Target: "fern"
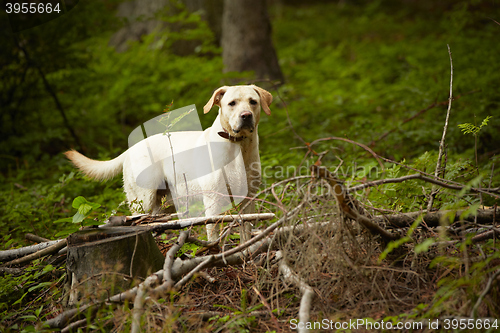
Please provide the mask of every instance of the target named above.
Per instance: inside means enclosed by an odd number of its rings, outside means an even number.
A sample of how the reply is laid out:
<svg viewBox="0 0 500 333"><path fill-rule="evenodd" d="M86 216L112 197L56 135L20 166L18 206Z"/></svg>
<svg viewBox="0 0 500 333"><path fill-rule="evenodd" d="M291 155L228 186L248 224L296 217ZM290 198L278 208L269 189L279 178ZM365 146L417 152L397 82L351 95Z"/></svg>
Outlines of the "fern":
<svg viewBox="0 0 500 333"><path fill-rule="evenodd" d="M487 116L482 122L480 126L477 126L473 124L469 123L459 124L458 126L464 134L471 134L475 136L480 132L483 127L487 126L489 121L492 117L493 116Z"/></svg>

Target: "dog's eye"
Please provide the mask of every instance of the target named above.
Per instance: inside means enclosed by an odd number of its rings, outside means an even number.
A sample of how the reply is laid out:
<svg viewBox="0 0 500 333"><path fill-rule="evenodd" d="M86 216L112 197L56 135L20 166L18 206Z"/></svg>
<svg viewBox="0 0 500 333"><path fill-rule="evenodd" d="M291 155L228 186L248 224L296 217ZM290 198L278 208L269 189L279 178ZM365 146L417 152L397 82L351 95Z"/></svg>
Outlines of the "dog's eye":
<svg viewBox="0 0 500 333"><path fill-rule="evenodd" d="M227 105L231 106L235 106L236 102L234 101L231 102Z"/></svg>
<svg viewBox="0 0 500 333"><path fill-rule="evenodd" d="M257 104L257 101L255 100L250 100L250 104L255 105Z"/></svg>

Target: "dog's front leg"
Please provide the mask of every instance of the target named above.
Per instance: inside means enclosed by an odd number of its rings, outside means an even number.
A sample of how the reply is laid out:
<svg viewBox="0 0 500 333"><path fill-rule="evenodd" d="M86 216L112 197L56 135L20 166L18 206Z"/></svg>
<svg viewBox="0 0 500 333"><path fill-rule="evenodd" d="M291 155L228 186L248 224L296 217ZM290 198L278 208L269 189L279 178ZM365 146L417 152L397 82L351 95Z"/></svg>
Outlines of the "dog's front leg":
<svg viewBox="0 0 500 333"><path fill-rule="evenodd" d="M209 217L210 216L215 216L220 215L220 210L221 212L222 207L220 203L221 201L219 197L218 199L216 194L205 194L203 197L203 201L205 209L205 216ZM217 241L220 236L220 230L221 232L220 224L206 224L207 239L209 242L213 242Z"/></svg>
<svg viewBox="0 0 500 333"><path fill-rule="evenodd" d="M241 221L240 230L240 242L242 243L248 241L251 237L252 224L249 222ZM255 213L255 203L253 202L247 203L251 200L247 199L246 199L241 202L241 207L246 207L239 213L244 214L251 214ZM256 194L249 194L248 197L251 198Z"/></svg>
<svg viewBox="0 0 500 333"><path fill-rule="evenodd" d="M255 203L253 200L254 197L258 192L261 182L261 167L260 162L253 162L246 170L247 177L248 191L247 198L243 200L240 207L246 207L239 213L244 214L252 214L256 211L255 207ZM241 221L240 230L240 241L244 242L248 241L251 237L252 223L248 222Z"/></svg>

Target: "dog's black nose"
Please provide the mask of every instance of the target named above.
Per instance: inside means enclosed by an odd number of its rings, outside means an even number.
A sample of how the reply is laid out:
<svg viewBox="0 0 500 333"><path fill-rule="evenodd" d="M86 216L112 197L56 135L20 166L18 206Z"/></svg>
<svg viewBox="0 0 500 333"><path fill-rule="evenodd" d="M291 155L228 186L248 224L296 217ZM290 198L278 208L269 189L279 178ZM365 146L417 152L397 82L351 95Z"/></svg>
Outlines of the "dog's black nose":
<svg viewBox="0 0 500 333"><path fill-rule="evenodd" d="M243 121L247 121L251 120L253 115L252 114L251 112L247 111L240 113L240 117L241 117Z"/></svg>

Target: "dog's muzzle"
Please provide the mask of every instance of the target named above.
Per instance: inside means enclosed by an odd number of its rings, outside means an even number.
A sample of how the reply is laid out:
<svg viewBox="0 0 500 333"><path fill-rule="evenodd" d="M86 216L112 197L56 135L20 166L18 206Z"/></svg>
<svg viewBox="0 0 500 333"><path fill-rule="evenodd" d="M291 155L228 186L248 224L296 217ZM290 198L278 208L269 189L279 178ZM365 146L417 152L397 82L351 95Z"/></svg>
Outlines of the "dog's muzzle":
<svg viewBox="0 0 500 333"><path fill-rule="evenodd" d="M242 129L248 129L252 131L253 131L254 127L254 118L252 113L248 111L245 111L240 114L240 123L241 125L238 131Z"/></svg>

